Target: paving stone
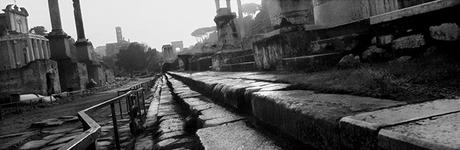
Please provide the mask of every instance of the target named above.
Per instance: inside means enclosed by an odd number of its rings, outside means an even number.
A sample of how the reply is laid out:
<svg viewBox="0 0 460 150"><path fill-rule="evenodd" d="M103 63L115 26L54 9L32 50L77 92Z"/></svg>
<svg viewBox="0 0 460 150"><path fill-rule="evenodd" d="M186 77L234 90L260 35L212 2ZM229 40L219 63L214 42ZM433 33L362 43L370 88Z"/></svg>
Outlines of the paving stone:
<svg viewBox="0 0 460 150"><path fill-rule="evenodd" d="M111 145L111 142L109 141L98 141L97 144L99 146L107 146Z"/></svg>
<svg viewBox="0 0 460 150"><path fill-rule="evenodd" d="M451 99L449 100L439 100L422 103L389 108L370 112L362 113L352 116L342 118L340 122L341 130L349 132L343 132L343 141L345 145L351 148L359 148L363 147L372 148L377 148L377 143L381 143L377 139L377 135L380 129L384 129L391 126L406 127L404 126L422 129L417 126L408 125L423 119L432 119L436 120L436 116L444 116L444 114L448 114L460 111L460 100ZM442 130L443 122L436 122L440 125L435 128L439 128L439 131L447 131L443 128ZM407 136L416 140L422 140L426 137L420 135L424 133L416 133L421 136L421 137L419 138ZM456 136L450 137L449 133L442 136L452 139L456 139ZM450 128L452 134L458 131L454 128ZM427 128L422 131L437 130ZM387 131L384 133L388 133L391 131ZM455 123L455 120L451 121ZM402 134L401 137L405 137ZM450 141L446 139L445 141Z"/></svg>
<svg viewBox="0 0 460 150"><path fill-rule="evenodd" d="M191 138L181 138L177 139L173 138L168 138L170 139L163 140L157 143L158 147L160 147L160 149L170 149L184 147L188 144L195 144L195 141Z"/></svg>
<svg viewBox="0 0 460 150"><path fill-rule="evenodd" d="M32 127L44 127L59 126L63 124L65 122L58 119L45 119L47 120L43 120L39 122L32 123Z"/></svg>
<svg viewBox="0 0 460 150"><path fill-rule="evenodd" d="M0 144L0 149L6 149L15 145L18 143L20 143L26 140L30 137L34 135L36 135L37 132L27 132L19 134L22 136L14 136L4 137L8 139L6 141L2 140L2 142Z"/></svg>
<svg viewBox="0 0 460 150"><path fill-rule="evenodd" d="M33 140L35 141L30 141L21 146L19 149L24 150L33 149L37 149L44 146L51 141L47 140Z"/></svg>
<svg viewBox="0 0 460 150"><path fill-rule="evenodd" d="M65 122L74 122L79 121L79 118L76 116L62 116L57 118Z"/></svg>
<svg viewBox="0 0 460 150"><path fill-rule="evenodd" d="M101 132L109 132L113 130L113 126L102 126L101 128Z"/></svg>
<svg viewBox="0 0 460 150"><path fill-rule="evenodd" d="M54 130L48 131L42 131L42 133L56 134L63 133L71 132L72 131L76 129L74 128L63 128L59 129L59 128Z"/></svg>
<svg viewBox="0 0 460 150"><path fill-rule="evenodd" d="M318 94L307 91L270 91L268 92L256 92L252 98L253 114L259 120L276 128L284 133L293 137L304 143L314 146L319 149L338 149L341 145L339 124L339 120L343 117L353 115L365 111L369 111L401 105L405 103L388 100L354 96L349 95L329 94Z"/></svg>
<svg viewBox="0 0 460 150"><path fill-rule="evenodd" d="M187 133L184 131L173 131L175 132L162 133L157 139L161 141L169 138L174 138L176 137L185 135Z"/></svg>
<svg viewBox="0 0 460 150"><path fill-rule="evenodd" d="M76 137L78 136L75 135L73 136L72 136L60 138L50 143L51 145L64 143L67 142L68 142L72 140Z"/></svg>
<svg viewBox="0 0 460 150"><path fill-rule="evenodd" d="M61 134L63 133L59 134L55 134L44 137L43 140L53 140L60 137L64 136L66 134Z"/></svg>
<svg viewBox="0 0 460 150"><path fill-rule="evenodd" d="M96 139L99 141L112 141L113 139L113 137L109 136L111 137L106 137Z"/></svg>
<svg viewBox="0 0 460 150"><path fill-rule="evenodd" d="M460 112L451 114L435 117L425 119L405 124L384 128L379 132L378 141L379 148L388 149L411 150L416 149L428 149L451 150L456 150L460 149Z"/></svg>
<svg viewBox="0 0 460 150"><path fill-rule="evenodd" d="M238 122L232 123L224 125L213 127L200 129L197 133L205 149L229 149L227 150L233 149L264 150L278 150L283 149L276 145L274 141L261 134L253 129L249 128L242 120Z"/></svg>
<svg viewBox="0 0 460 150"><path fill-rule="evenodd" d="M64 146L65 144L66 146L66 143L62 143L62 144L53 145L51 146L45 147L39 150L56 150Z"/></svg>

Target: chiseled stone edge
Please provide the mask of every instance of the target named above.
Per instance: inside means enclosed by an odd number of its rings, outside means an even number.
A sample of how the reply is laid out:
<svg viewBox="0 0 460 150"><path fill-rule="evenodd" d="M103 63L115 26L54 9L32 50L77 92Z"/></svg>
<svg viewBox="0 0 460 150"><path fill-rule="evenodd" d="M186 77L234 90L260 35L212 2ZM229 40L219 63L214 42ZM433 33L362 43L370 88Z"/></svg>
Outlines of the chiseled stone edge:
<svg viewBox="0 0 460 150"><path fill-rule="evenodd" d="M400 150L412 150L416 149L425 150L458 150L458 148L448 147L444 145L440 144L437 144L433 142L420 139L416 138L408 137L404 135L384 129L383 129L379 131L378 139L378 143L379 147L388 148L396 148Z"/></svg>
<svg viewBox="0 0 460 150"><path fill-rule="evenodd" d="M404 124L421 120L437 116L442 116L454 113L459 113L460 110L447 110L443 112L439 113L434 113L424 116L419 116L392 123L381 124L368 122L361 120L353 118L353 116L361 115L366 114L370 115L370 113L380 111L379 110L368 112L366 112L351 116L343 117L340 121L341 136L342 140L342 144L350 148L359 149L375 149L382 145L388 145L385 147L392 147L387 144L390 140L394 143L401 143L398 145L404 146L408 149L454 149L437 144L422 140L413 138L406 137L403 135L386 130L384 128L393 126L401 124ZM435 102L434 100L429 102L421 103L422 104L431 104ZM403 105L394 107L393 108L401 107L402 108L410 105ZM443 101L447 99L435 100L438 101ZM415 145L409 146L411 142ZM412 105L421 105L419 104L409 104ZM386 109L379 109L384 110Z"/></svg>

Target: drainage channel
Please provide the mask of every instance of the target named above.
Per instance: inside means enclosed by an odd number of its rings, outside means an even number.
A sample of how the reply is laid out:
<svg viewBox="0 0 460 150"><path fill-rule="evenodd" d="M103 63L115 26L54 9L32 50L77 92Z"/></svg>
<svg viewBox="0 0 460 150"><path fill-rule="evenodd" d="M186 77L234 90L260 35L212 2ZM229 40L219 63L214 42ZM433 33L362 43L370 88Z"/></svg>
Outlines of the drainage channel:
<svg viewBox="0 0 460 150"><path fill-rule="evenodd" d="M161 95L159 102L157 128L152 137L154 143L154 149L250 149L272 150L285 149L311 149L288 138L281 136L277 133L270 132L270 130L258 125L251 117L243 115L216 104L210 99L191 89L181 82L174 79L169 76L164 76L164 81L166 84L162 86Z"/></svg>

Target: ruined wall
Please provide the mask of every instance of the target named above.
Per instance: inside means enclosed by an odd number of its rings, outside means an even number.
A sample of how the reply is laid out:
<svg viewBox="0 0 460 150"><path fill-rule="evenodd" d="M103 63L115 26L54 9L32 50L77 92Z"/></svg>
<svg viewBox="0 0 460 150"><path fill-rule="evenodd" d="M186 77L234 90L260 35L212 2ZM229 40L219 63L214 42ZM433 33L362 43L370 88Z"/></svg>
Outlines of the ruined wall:
<svg viewBox="0 0 460 150"><path fill-rule="evenodd" d="M311 30L301 30L297 28L289 28L275 31L272 36L261 39L253 43L255 58L256 67L263 70L274 70L284 68L281 63L284 58L289 58L321 54L350 52L357 49L362 49L368 45L369 38L368 35L370 24L369 26L369 21L362 21L333 28L326 28Z"/></svg>
<svg viewBox="0 0 460 150"><path fill-rule="evenodd" d="M86 85L88 82L88 76L87 67L84 63L80 63L72 61L69 59L67 60L59 60L58 63L59 71L60 69L59 74L61 78L60 83L62 87L63 91L69 91L67 92L73 91L86 89Z"/></svg>
<svg viewBox="0 0 460 150"><path fill-rule="evenodd" d="M328 26L332 26L344 24L363 19L370 17L369 10L369 0L314 0L314 16L316 25ZM383 1L379 0L377 1Z"/></svg>
<svg viewBox="0 0 460 150"><path fill-rule="evenodd" d="M94 80L98 85L100 85L104 83L105 81L105 74L101 66L99 65L91 65L87 64L88 77L88 81Z"/></svg>
<svg viewBox="0 0 460 150"><path fill-rule="evenodd" d="M104 68L106 82L109 83L113 83L115 80L115 76L113 70L106 68L105 70Z"/></svg>
<svg viewBox="0 0 460 150"><path fill-rule="evenodd" d="M263 5L266 9L272 25L274 27L280 26L283 18L285 18L289 23L296 24L314 24L313 5L312 0L264 0Z"/></svg>
<svg viewBox="0 0 460 150"><path fill-rule="evenodd" d="M58 67L56 61L46 60L37 60L30 63L26 66L21 68L4 71L0 72L0 95L4 96L8 96L12 94L29 94L31 93L36 94L47 95L51 93L61 93L61 88L59 82Z"/></svg>
<svg viewBox="0 0 460 150"><path fill-rule="evenodd" d="M233 65L238 65L243 63L254 62L254 51L251 49L248 50L243 50L223 51L219 52L212 56L212 70L219 71L237 71L235 70L231 70L233 69L226 66ZM250 67L251 68L237 68L240 70L250 70L255 68L251 66ZM240 66L243 67L247 67L249 66Z"/></svg>
<svg viewBox="0 0 460 150"><path fill-rule="evenodd" d="M321 62L321 64L334 64L332 63L323 61L330 57L333 61L337 60L337 54L350 54L361 55L369 46L374 45L387 49L387 51L392 52L392 57L408 55L414 55L422 53L428 48L433 46L444 49L456 49L457 43L450 41L444 41L435 39L454 39L452 33L446 33L450 30L455 34L455 25L459 26L460 16L459 10L460 1L448 0L443 1L438 1L434 4L414 6L408 9L399 10L360 20L332 27L321 27L311 26L284 28L265 34L265 38L257 41L253 44L255 52L255 62L258 69L263 70L281 70L288 67L292 70L299 70L309 66L312 63ZM449 27L454 29L443 29L443 32L438 31L432 32L433 28L444 28ZM288 66L293 66L291 62L301 62L306 65L297 65L293 68ZM310 59L317 56L322 61ZM334 3L334 0L329 0L324 3ZM336 4L349 1L345 0ZM432 34L439 36L435 38Z"/></svg>

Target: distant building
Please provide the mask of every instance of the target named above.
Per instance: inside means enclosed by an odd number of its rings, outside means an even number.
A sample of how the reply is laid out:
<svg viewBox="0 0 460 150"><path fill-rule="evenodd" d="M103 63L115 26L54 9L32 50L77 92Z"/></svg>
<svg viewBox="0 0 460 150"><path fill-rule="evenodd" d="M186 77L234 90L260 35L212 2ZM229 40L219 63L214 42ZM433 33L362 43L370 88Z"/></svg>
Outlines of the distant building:
<svg viewBox="0 0 460 150"><path fill-rule="evenodd" d="M122 32L122 28L120 27L116 27L116 33L117 39L117 43L122 43L124 40Z"/></svg>
<svg viewBox="0 0 460 150"><path fill-rule="evenodd" d="M106 46L100 46L96 47L94 51L99 55L103 57L107 55L106 52Z"/></svg>
<svg viewBox="0 0 460 150"><path fill-rule="evenodd" d="M120 50L128 47L130 43L131 42L126 41L123 36L121 27L116 27L116 32L117 42L115 43L110 43L106 44L106 48L105 52L106 56L112 56L117 55L120 51Z"/></svg>
<svg viewBox="0 0 460 150"><path fill-rule="evenodd" d="M32 93L36 94L47 95L61 92L61 88L59 82L58 66L56 61L50 60L51 55L49 40L43 36L29 33L28 19L27 18L29 15L26 9L15 5L8 5L0 15L0 101L14 94L28 94Z"/></svg>
<svg viewBox="0 0 460 150"><path fill-rule="evenodd" d="M183 41L173 41L175 42L171 42L172 48L177 52L179 52L183 50L184 48L184 46Z"/></svg>
<svg viewBox="0 0 460 150"><path fill-rule="evenodd" d="M162 53L165 60L165 63L173 63L177 58L177 52L174 50L172 45L163 45L162 48Z"/></svg>

